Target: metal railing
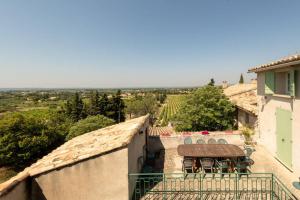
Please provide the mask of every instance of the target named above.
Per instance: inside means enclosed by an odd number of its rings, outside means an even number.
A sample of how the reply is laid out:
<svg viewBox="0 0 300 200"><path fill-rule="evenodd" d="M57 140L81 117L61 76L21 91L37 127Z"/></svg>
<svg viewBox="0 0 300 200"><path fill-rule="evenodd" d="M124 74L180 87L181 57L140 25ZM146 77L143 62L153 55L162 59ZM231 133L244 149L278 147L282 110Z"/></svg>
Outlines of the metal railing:
<svg viewBox="0 0 300 200"><path fill-rule="evenodd" d="M278 178L271 173L262 173L240 174L236 173L226 174L195 174L191 173L187 174L181 173L151 173L149 174L144 173L140 174L129 174L130 196L129 198L134 200L145 199L158 199L156 200L165 199L218 199L223 200L230 199L235 200L239 199L256 200L260 199L269 200L295 200L297 199L281 182Z"/></svg>

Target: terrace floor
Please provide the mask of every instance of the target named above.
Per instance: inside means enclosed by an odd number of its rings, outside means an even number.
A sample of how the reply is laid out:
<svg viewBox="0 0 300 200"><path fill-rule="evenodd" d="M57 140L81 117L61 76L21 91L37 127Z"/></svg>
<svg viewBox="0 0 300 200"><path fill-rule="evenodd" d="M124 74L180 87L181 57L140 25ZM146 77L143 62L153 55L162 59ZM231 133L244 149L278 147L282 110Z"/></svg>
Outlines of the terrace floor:
<svg viewBox="0 0 300 200"><path fill-rule="evenodd" d="M251 156L255 163L249 170L253 173L274 173L295 196L300 200L300 191L293 187L292 183L299 180L296 176L292 175L290 171L286 168L278 161L262 146L259 145L255 147L255 152ZM182 157L177 154L177 149L173 148L171 149L167 149L160 152L159 158L155 162L155 169L157 172L172 173L182 173Z"/></svg>

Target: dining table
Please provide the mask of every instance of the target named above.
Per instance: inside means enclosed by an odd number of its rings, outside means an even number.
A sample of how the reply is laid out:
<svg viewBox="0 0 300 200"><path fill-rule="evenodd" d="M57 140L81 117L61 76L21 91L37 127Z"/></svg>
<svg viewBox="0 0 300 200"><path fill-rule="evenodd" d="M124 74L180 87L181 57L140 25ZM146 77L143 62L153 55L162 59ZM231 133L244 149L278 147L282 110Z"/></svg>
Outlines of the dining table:
<svg viewBox="0 0 300 200"><path fill-rule="evenodd" d="M184 157L205 158L240 158L245 157L245 153L244 152L241 148L236 145L230 144L182 144L177 147L177 150L179 155Z"/></svg>

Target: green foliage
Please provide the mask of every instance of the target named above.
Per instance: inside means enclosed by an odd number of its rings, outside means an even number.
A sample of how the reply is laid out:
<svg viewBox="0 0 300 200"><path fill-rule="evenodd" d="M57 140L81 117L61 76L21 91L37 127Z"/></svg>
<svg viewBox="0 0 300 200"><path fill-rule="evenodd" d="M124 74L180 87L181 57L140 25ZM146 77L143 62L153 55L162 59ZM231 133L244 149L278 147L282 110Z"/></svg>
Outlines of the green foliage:
<svg viewBox="0 0 300 200"><path fill-rule="evenodd" d="M174 116L178 111L180 107L186 96L184 95L169 95L166 100L166 104L163 106L159 115L159 121L160 125L164 126L168 125L169 122Z"/></svg>
<svg viewBox="0 0 300 200"><path fill-rule="evenodd" d="M183 104L179 111L175 116L174 119L176 123L176 131L194 131L207 130L211 131L220 130L232 129L234 124L234 118L235 108L234 106L223 93L221 89L213 86L207 85L207 86L200 88L191 94L186 100Z"/></svg>
<svg viewBox="0 0 300 200"><path fill-rule="evenodd" d="M109 126L115 123L115 121L106 117L102 115L98 115L94 116L90 116L84 119L79 121L73 125L70 129L69 133L66 138L68 140L69 140L75 137L83 134L89 132Z"/></svg>
<svg viewBox="0 0 300 200"><path fill-rule="evenodd" d="M107 117L108 117L119 123L125 121L125 104L121 97L121 90L118 90L116 94L112 96L111 103L112 104L108 105Z"/></svg>
<svg viewBox="0 0 300 200"><path fill-rule="evenodd" d="M209 83L207 84L210 86L214 86L215 84L215 82L213 78L211 78Z"/></svg>
<svg viewBox="0 0 300 200"><path fill-rule="evenodd" d="M0 121L0 162L2 166L11 166L15 168L22 168L35 161L42 156L46 154L58 146L63 143L66 134L68 130L68 125L60 113L50 112L47 110L36 110L24 112L6 114Z"/></svg>
<svg viewBox="0 0 300 200"><path fill-rule="evenodd" d="M242 75L241 73L239 83L242 84L244 83L243 73Z"/></svg>
<svg viewBox="0 0 300 200"><path fill-rule="evenodd" d="M131 118L133 114L136 117L142 116L148 114L154 115L157 109L157 101L156 97L152 94L147 94L143 97L136 97L127 101L126 104L126 113L130 115L130 119Z"/></svg>
<svg viewBox="0 0 300 200"><path fill-rule="evenodd" d="M244 136L246 140L246 142L247 142L251 141L252 137L254 134L254 133L253 129L248 126L244 126L241 130L241 131Z"/></svg>
<svg viewBox="0 0 300 200"><path fill-rule="evenodd" d="M100 109L99 94L97 91L92 91L90 95L90 102L88 112L89 115L96 115L100 114Z"/></svg>
<svg viewBox="0 0 300 200"><path fill-rule="evenodd" d="M72 120L76 122L77 121L86 117L85 109L84 104L79 94L77 93L76 92L71 102L69 101L67 101L66 106L66 113Z"/></svg>

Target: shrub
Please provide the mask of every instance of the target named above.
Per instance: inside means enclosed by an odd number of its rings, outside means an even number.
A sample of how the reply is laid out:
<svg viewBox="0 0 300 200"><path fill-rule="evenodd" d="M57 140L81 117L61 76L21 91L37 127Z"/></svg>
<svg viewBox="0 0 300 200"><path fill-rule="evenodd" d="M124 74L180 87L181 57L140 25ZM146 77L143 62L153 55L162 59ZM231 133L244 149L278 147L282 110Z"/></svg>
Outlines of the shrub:
<svg viewBox="0 0 300 200"><path fill-rule="evenodd" d="M115 121L102 115L97 115L95 116L90 116L85 119L79 121L73 125L70 129L69 133L66 138L68 140L69 140L75 137L83 134L89 132L109 126L115 123Z"/></svg>

